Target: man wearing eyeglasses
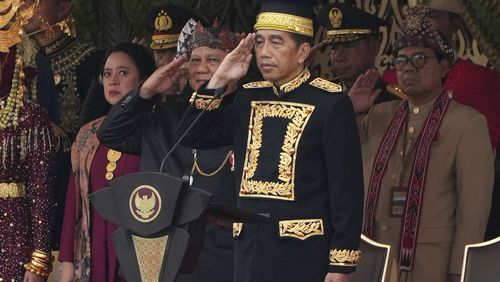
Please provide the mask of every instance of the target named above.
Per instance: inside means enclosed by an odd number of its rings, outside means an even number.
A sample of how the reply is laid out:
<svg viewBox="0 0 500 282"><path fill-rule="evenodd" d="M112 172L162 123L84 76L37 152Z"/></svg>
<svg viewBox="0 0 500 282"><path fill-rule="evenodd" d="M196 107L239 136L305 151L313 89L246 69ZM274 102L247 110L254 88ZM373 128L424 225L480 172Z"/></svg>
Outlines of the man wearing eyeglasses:
<svg viewBox="0 0 500 282"><path fill-rule="evenodd" d="M411 9L394 48L394 63L399 83L408 97L407 101L393 101L372 106L378 92L372 90L378 77L374 69L361 75L350 94L356 113L362 113L369 109L368 114L357 117L362 147L365 182L364 234L377 241L391 245L392 277L398 281L459 281L465 244L482 241L489 212L493 179L493 157L485 118L473 109L455 102L443 87L444 78L453 61L453 52L445 38L432 28L430 22L424 17L425 9L419 7Z"/></svg>
<svg viewBox="0 0 500 282"><path fill-rule="evenodd" d="M453 99L458 102L472 107L485 116L487 120L491 143L494 149L498 148L498 142L500 135L500 99L500 77L497 71L475 64L467 60L458 58L455 53L454 63L447 74L447 79L444 85L445 89L453 91ZM465 9L462 0L432 0L424 2L429 9L427 16L433 27L443 34L450 43L452 47L456 48L455 44L458 32L462 23L461 15ZM389 83L397 83L396 71L392 70L387 70L383 75L383 79ZM409 8L424 4L422 0L408 0ZM500 224L494 232L500 235Z"/></svg>
<svg viewBox="0 0 500 282"><path fill-rule="evenodd" d="M333 82L340 84L346 93L352 87L359 75L374 67L376 58L379 52L381 36L380 28L387 25L386 21L376 16L347 4L333 3L325 6L320 12L318 17L320 24L327 29L323 42L330 46L330 61L332 70L336 77ZM387 101L405 99L404 95L396 85L391 85L379 78L375 87L376 89L380 89L381 93L376 99L375 104Z"/></svg>

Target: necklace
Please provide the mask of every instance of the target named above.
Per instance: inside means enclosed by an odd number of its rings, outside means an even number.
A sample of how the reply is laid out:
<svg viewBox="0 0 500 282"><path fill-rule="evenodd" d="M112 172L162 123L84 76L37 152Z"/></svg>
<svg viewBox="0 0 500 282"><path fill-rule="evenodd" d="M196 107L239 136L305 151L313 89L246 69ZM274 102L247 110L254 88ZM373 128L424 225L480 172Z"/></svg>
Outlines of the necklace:
<svg viewBox="0 0 500 282"><path fill-rule="evenodd" d="M14 73L12 81L11 89L4 106L0 111L0 129L4 129L8 126L12 124L16 128L19 123L19 111L23 104L23 99L26 88L24 84L24 79L25 75L23 69L23 63L22 56L23 54L21 46L16 46L16 55L15 60Z"/></svg>
<svg viewBox="0 0 500 282"><path fill-rule="evenodd" d="M105 175L106 180L110 181L111 180L114 178L114 174L113 173L115 170L117 166L117 161L121 158L122 154L121 152L111 149L109 149L107 153L108 164L106 165L106 169L107 171Z"/></svg>

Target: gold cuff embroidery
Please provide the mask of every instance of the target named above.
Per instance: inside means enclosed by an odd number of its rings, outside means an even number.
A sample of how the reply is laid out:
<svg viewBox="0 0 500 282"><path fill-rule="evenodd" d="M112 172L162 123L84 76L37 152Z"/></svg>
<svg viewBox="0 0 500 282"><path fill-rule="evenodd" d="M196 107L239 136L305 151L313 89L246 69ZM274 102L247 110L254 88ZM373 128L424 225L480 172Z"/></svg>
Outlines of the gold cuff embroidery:
<svg viewBox="0 0 500 282"><path fill-rule="evenodd" d="M330 251L329 257L330 261L330 265L337 266L356 266L359 262L361 258L361 251L357 250L356 251L352 250L345 250L347 249L341 250L334 249Z"/></svg>
<svg viewBox="0 0 500 282"><path fill-rule="evenodd" d="M254 29L256 31L263 29L267 29L283 31L288 32L295 33L311 37L314 35L313 23L312 19L307 18L289 14L272 12L263 12L258 15Z"/></svg>
<svg viewBox="0 0 500 282"><path fill-rule="evenodd" d="M196 108L200 110L206 109L208 111L214 110L219 108L221 104L223 98L219 98L213 99L213 96L196 94L198 93L194 91L190 99L190 103L195 105Z"/></svg>
<svg viewBox="0 0 500 282"><path fill-rule="evenodd" d="M243 225L243 223L238 222L234 222L233 225L233 238L236 239L239 237L242 231Z"/></svg>
<svg viewBox="0 0 500 282"><path fill-rule="evenodd" d="M319 235L324 235L323 220L321 219L302 219L300 220L289 220L279 221L279 233L280 237L293 237L302 240L304 240L312 236Z"/></svg>
<svg viewBox="0 0 500 282"><path fill-rule="evenodd" d="M287 102L282 102L254 101L251 105L249 132L245 159L239 196L242 197L255 197L268 198L291 201L295 200L294 187L295 165L297 150L302 133L307 123L313 112L315 107L310 105ZM262 146L264 118L280 118L289 120L284 137L284 141L280 152L276 152L279 156L279 161L277 170L278 174L276 181L264 181L253 179L257 170L261 147Z"/></svg>
<svg viewBox="0 0 500 282"><path fill-rule="evenodd" d="M22 183L0 183L0 198L10 198L8 197L15 198L20 198L25 197L26 193L24 184Z"/></svg>

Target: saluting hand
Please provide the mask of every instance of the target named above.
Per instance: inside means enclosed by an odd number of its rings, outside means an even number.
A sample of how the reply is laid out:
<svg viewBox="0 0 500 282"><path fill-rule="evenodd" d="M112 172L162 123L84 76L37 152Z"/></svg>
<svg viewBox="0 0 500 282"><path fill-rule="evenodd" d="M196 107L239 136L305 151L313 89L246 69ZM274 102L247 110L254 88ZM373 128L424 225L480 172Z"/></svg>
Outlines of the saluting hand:
<svg viewBox="0 0 500 282"><path fill-rule="evenodd" d="M379 78L379 75L376 69L373 68L360 75L350 90L348 94L350 97L353 104L354 110L357 113L362 113L366 111L373 105L376 98L380 95L381 91L380 89L373 90Z"/></svg>
<svg viewBox="0 0 500 282"><path fill-rule="evenodd" d="M172 86L176 81L181 74L181 66L185 63L187 59L185 55L183 55L173 60L173 61L168 64L160 67L144 82L140 89L139 93L140 97L145 99L149 99L158 94L168 93L167 92Z"/></svg>
<svg viewBox="0 0 500 282"><path fill-rule="evenodd" d="M207 86L207 88L213 89L222 87L237 81L247 73L251 61L252 55L252 51L254 47L255 41L255 33L249 33L245 38L241 40L238 46L224 58L220 65Z"/></svg>

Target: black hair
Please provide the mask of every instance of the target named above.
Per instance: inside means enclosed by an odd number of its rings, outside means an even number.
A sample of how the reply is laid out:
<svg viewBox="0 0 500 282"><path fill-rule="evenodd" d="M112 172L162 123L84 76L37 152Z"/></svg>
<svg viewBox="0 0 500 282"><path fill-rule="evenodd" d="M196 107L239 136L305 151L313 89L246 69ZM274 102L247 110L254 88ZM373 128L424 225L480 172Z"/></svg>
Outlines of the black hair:
<svg viewBox="0 0 500 282"><path fill-rule="evenodd" d="M307 43L312 46L313 44L313 38L305 35L294 33L289 33L293 41L296 43L297 47L304 43Z"/></svg>
<svg viewBox="0 0 500 282"><path fill-rule="evenodd" d="M100 72L101 75L107 60L111 54L118 52L122 52L128 55L133 62L136 67L138 71L140 80L144 80L150 76L154 72L155 68L155 64L154 59L150 51L141 45L127 42L119 43L109 50L108 50L101 61Z"/></svg>
<svg viewBox="0 0 500 282"><path fill-rule="evenodd" d="M152 54L144 47L140 45L132 43L125 42L118 44L106 52L102 59L99 70L99 77L94 78L85 97L85 100L82 106L79 122L80 126L81 126L99 117L106 115L112 106L105 100L104 91L102 83L102 73L106 62L110 55L117 52L123 52L129 56L138 70L140 80L145 80L152 74L155 69L155 63Z"/></svg>

